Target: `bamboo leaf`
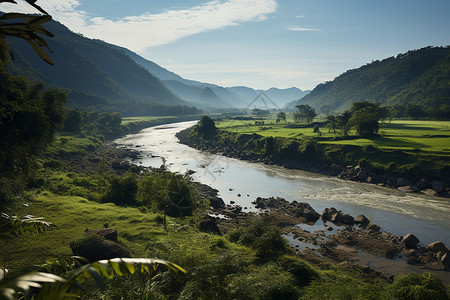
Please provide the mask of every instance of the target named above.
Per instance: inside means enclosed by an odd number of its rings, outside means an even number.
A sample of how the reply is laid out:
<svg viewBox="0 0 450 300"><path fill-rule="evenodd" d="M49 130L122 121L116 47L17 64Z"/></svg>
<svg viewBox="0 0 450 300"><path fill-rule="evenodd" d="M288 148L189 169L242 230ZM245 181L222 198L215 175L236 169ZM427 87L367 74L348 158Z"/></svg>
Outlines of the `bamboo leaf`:
<svg viewBox="0 0 450 300"><path fill-rule="evenodd" d="M54 64L48 55L44 52L40 46L31 41L27 41L33 48L38 55L46 62L51 65L53 65Z"/></svg>

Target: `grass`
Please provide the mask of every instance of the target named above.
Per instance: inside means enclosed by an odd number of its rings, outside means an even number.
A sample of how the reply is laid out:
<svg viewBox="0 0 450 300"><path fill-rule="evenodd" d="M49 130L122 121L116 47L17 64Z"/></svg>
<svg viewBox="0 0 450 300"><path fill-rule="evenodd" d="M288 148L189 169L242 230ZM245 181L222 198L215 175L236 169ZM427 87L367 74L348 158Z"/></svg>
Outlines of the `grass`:
<svg viewBox="0 0 450 300"><path fill-rule="evenodd" d="M361 138L355 135L353 130L348 138L343 138L337 134L330 132L328 128L320 127L321 134L320 139L318 134L313 132L313 128L287 128L285 123L293 124L293 120L288 118L287 122L282 122L277 124L273 117L267 117L263 119L265 123L264 125L255 125L255 120L234 120L226 119L216 122L216 127L229 131L244 134L251 134L255 133L265 137L271 136L276 137L295 138L300 139L304 137L317 137L320 143L327 144L352 145L361 146L371 145L381 149L400 150L406 150L408 151L420 149L424 151L432 153L450 155L450 121L433 121L411 120L394 120L389 123L384 123L380 125L379 135L369 138Z"/></svg>
<svg viewBox="0 0 450 300"><path fill-rule="evenodd" d="M146 257L145 247L150 240L165 234L163 227L156 222L157 214L147 212L143 214L138 208L118 206L110 203L99 203L76 196L60 196L47 191L38 194L34 201L27 203L28 206L23 206L14 213L19 216L30 215L42 217L58 226L56 228L43 234L21 238L13 236L7 236L2 239L0 258L2 262L6 262L6 266L13 274L27 270L32 265L44 263L46 258L62 255L71 255L70 242L81 237L86 229L103 228L103 223L108 223L109 227L117 230L120 242L124 244L132 253L133 257Z"/></svg>
<svg viewBox="0 0 450 300"><path fill-rule="evenodd" d="M173 116L166 116L162 117L156 116L142 116L140 117L126 117L122 118L122 125L126 125L132 123L142 122L159 121L163 121L173 119L177 117Z"/></svg>

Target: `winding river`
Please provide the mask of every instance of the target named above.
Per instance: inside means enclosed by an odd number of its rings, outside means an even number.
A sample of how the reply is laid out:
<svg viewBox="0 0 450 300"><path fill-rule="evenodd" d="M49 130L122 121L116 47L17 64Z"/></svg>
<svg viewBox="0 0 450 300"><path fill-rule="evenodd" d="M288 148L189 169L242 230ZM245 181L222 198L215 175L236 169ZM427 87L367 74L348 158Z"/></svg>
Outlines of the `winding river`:
<svg viewBox="0 0 450 300"><path fill-rule="evenodd" d="M337 178L296 170L291 170L276 166L254 163L199 151L179 143L175 136L177 132L193 125L197 121L191 121L152 127L143 130L115 141L115 142L140 151L143 157L133 162L144 166L159 167L163 164L163 158L171 171L184 173L188 170L196 171L192 176L194 180L210 186L218 190L221 198L228 204L233 203L242 206L245 211L257 211L251 203L258 197L282 197L290 201L307 202L320 214L325 207L334 207L352 215L364 214L385 231L402 236L408 233L412 233L417 236L423 245L440 240L450 247L450 200L419 194L408 194L392 189L369 184L342 180Z"/></svg>

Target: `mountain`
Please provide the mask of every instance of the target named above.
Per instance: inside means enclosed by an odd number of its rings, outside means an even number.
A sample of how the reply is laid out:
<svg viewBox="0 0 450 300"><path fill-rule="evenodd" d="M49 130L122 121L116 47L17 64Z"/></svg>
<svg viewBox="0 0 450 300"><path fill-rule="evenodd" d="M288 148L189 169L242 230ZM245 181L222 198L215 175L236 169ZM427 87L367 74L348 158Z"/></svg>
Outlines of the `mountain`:
<svg viewBox="0 0 450 300"><path fill-rule="evenodd" d="M270 99L274 102L275 102L277 106L281 107L285 106L288 102L301 98L308 94L311 91L303 91L297 88L293 87L292 88L284 89L272 88L264 92L270 97Z"/></svg>
<svg viewBox="0 0 450 300"><path fill-rule="evenodd" d="M54 62L53 66L45 64L27 43L19 39L9 39L15 58L6 66L7 70L14 74L21 74L33 82L43 81L50 87L56 87L66 89L69 95L68 99L69 105L94 106L100 109L110 110L114 109L130 113L130 107L135 107L141 104L149 106L166 105L188 105L188 103L176 95L163 84L160 79L153 75L146 69L138 64L128 56L101 41L89 39L72 32L65 26L55 21L50 21L44 25L56 37L46 39L53 52L50 56ZM135 109L137 114L140 109Z"/></svg>
<svg viewBox="0 0 450 300"><path fill-rule="evenodd" d="M309 104L323 113L338 112L350 108L353 102L369 101L391 106L403 106L409 104L437 108L444 104L450 103L450 46L445 47L428 47L411 51L379 61L374 61L357 69L350 70L337 77L332 81L320 84L307 95L299 100L291 102L286 106L291 107L300 104Z"/></svg>
<svg viewBox="0 0 450 300"><path fill-rule="evenodd" d="M257 90L247 87L240 86L236 87L222 87L218 85L191 80L186 79L152 62L125 48L116 46L112 46L128 56L151 73L157 77L170 89L181 98L207 109L215 108L233 107L246 108L263 90ZM294 88L282 89L272 88L264 92L274 101L273 106L278 107L282 107L290 101L301 98L309 92ZM205 88L209 88L218 97L207 98L201 97Z"/></svg>

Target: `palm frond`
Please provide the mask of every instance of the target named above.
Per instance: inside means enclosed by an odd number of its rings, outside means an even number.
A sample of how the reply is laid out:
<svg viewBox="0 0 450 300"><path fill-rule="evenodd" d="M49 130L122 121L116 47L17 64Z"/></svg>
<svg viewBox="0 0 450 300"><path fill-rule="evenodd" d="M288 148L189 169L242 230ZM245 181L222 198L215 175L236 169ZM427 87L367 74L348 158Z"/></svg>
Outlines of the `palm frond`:
<svg viewBox="0 0 450 300"><path fill-rule="evenodd" d="M11 216L5 213L1 213L1 217L7 220L5 225L7 225L13 231L17 234L22 236L28 234L35 235L48 230L53 227L57 227L53 223L44 221L42 217L35 217L31 215L24 216L23 218L19 218L16 216Z"/></svg>
<svg viewBox="0 0 450 300"><path fill-rule="evenodd" d="M81 285L86 279L93 278L99 287L103 286L102 276L111 279L117 276L122 276L134 274L138 269L143 273L153 274L162 270L159 267L164 266L167 270L186 273L184 269L173 263L161 259L141 258L117 258L108 260L102 260L85 265L59 276L50 273L34 272L18 277L0 286L0 299L16 299L20 295L24 295L26 300L32 297L32 299L75 299L82 295L84 291Z"/></svg>

